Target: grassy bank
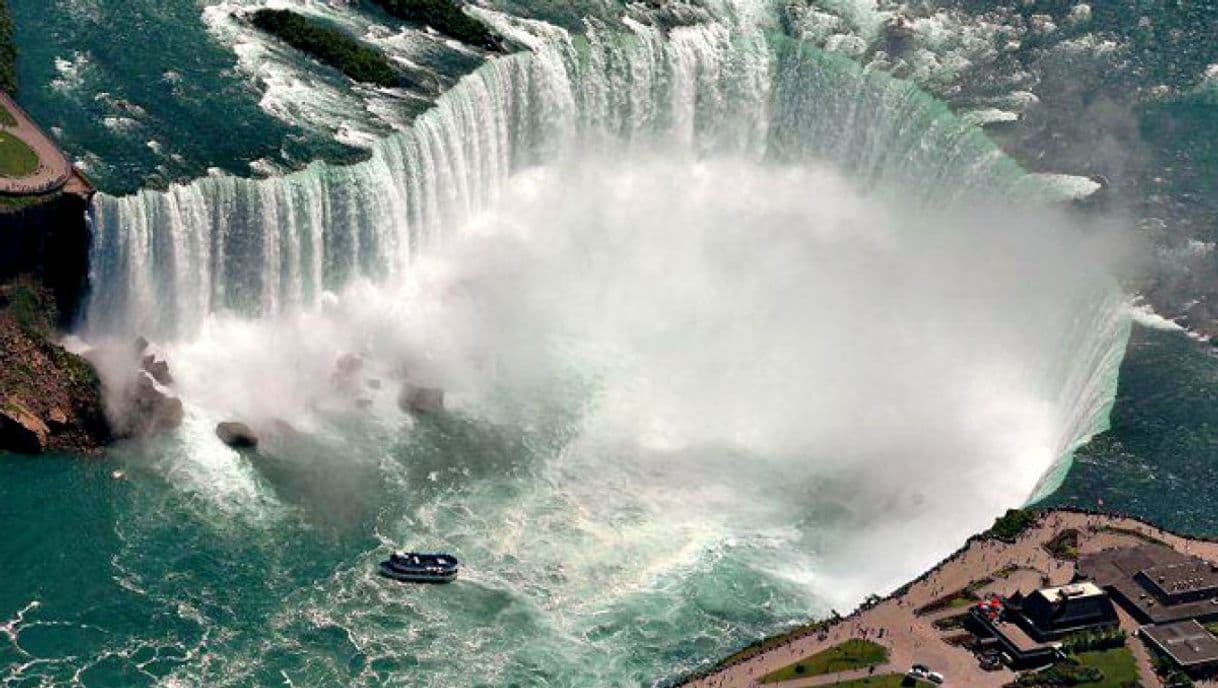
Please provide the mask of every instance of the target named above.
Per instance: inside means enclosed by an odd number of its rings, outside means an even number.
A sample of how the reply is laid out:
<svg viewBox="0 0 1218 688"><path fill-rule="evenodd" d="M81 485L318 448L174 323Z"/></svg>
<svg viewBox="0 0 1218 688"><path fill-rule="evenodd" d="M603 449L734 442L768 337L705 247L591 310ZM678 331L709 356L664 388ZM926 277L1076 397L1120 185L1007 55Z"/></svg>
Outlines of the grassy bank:
<svg viewBox="0 0 1218 688"><path fill-rule="evenodd" d="M340 30L326 25L319 21L288 10L261 9L254 13L250 19L254 26L276 37L325 64L334 67L352 80L388 87L401 85L404 79L383 54Z"/></svg>
<svg viewBox="0 0 1218 688"><path fill-rule="evenodd" d="M11 178L27 177L37 171L39 163L38 157L34 150L28 145L19 139L6 132L0 132L0 176Z"/></svg>
<svg viewBox="0 0 1218 688"><path fill-rule="evenodd" d="M888 650L877 643L859 639L851 639L841 644L825 650L768 674L761 679L761 683L775 683L799 678L861 669L871 666L882 664L888 660Z"/></svg>

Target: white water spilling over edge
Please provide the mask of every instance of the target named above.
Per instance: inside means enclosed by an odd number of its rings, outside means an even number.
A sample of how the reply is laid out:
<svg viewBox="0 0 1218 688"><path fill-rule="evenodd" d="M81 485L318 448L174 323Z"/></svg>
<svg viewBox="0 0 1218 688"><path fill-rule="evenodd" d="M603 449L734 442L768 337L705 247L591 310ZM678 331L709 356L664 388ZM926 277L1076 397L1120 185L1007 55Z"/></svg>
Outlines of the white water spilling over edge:
<svg viewBox="0 0 1218 688"><path fill-rule="evenodd" d="M828 161L881 198L895 187L914 192L931 208L982 197L1018 198L1034 203L1053 194L1018 168L973 127L909 84L862 71L851 63L779 38L735 35L722 26L674 29L667 38L640 26L628 35L593 31L586 39L546 41L535 53L493 61L463 81L407 132L378 143L369 162L345 168L317 164L299 173L265 181L218 177L124 198L99 197L95 211L94 290L86 327L89 335L141 333L162 340L191 340L212 313L228 311L264 319L322 306L328 293L355 279L390 280L408 274L416 259L454 240L453 232L474 214L496 207L512 173L589 145L608 155L645 151L662 144L693 156L730 155L768 162ZM1092 293L1078 294L1077 317L1061 335L1060 355L1044 370L1036 370L1053 402L1056 463L1045 475L1034 496L1050 493L1062 479L1072 450L1106 425L1127 330L1123 299L1112 281L1099 279Z"/></svg>

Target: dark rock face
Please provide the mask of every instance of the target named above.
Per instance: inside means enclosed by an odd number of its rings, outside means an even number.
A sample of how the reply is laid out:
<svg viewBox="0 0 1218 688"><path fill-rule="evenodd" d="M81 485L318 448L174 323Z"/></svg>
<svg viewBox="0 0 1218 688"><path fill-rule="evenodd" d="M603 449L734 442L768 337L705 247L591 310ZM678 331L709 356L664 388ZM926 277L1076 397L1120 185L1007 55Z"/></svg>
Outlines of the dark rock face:
<svg viewBox="0 0 1218 688"><path fill-rule="evenodd" d="M0 213L0 283L10 282L19 276L29 276L49 290L53 297L57 312L56 325L68 328L76 319L87 288L91 234L87 218L89 200L85 197L70 193L61 193L40 204Z"/></svg>
<svg viewBox="0 0 1218 688"><path fill-rule="evenodd" d="M40 453L49 447L50 430L44 422L18 402L10 401L0 405L0 447L19 453L33 454Z"/></svg>
<svg viewBox="0 0 1218 688"><path fill-rule="evenodd" d="M419 386L405 382L399 395L398 403L402 411L416 415L442 412L444 408L444 394L443 389Z"/></svg>
<svg viewBox="0 0 1218 688"><path fill-rule="evenodd" d="M110 441L112 434L104 412L100 380L91 365L84 359L65 350L55 342L56 307L51 292L32 278L24 277L0 286L0 450L33 453L49 450L91 453Z"/></svg>
<svg viewBox="0 0 1218 688"><path fill-rule="evenodd" d="M252 449L258 446L259 438L249 426L238 422L220 422L216 428L216 433L220 440L230 447L237 449Z"/></svg>

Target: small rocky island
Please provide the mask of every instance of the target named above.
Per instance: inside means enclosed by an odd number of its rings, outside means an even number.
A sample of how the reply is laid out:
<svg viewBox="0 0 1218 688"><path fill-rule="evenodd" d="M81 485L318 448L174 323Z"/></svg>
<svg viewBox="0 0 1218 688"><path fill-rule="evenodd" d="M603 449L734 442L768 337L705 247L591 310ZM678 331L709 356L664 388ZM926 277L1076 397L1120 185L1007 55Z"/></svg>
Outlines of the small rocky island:
<svg viewBox="0 0 1218 688"><path fill-rule="evenodd" d="M938 565L885 598L873 597L850 615L804 625L782 635L761 640L677 685L701 688L768 685L795 687L827 685L853 688L944 685L974 688L1030 688L1056 686L1173 688L1213 684L1218 665L1218 542L1184 537L1131 517L1057 509L1053 510L1013 510Z"/></svg>

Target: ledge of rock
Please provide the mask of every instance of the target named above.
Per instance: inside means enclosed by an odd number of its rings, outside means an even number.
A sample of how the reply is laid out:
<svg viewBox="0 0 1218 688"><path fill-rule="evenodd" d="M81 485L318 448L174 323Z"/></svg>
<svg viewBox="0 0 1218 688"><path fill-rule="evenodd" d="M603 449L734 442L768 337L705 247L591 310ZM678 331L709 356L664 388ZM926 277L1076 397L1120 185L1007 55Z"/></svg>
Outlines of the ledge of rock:
<svg viewBox="0 0 1218 688"><path fill-rule="evenodd" d="M31 278L19 278L0 286L0 451L35 453L51 450L78 453L93 453L109 442L113 437L104 411L101 383L93 367L83 358L67 351L55 341L55 328L59 315L54 296L49 289Z"/></svg>

